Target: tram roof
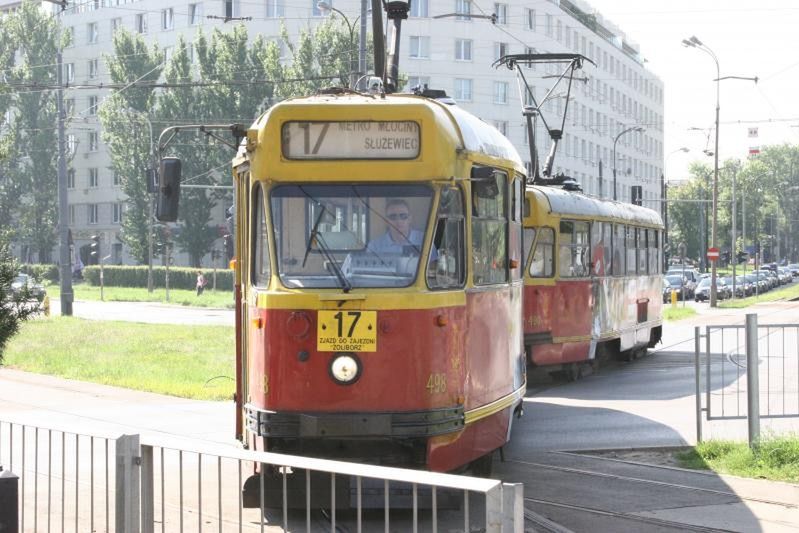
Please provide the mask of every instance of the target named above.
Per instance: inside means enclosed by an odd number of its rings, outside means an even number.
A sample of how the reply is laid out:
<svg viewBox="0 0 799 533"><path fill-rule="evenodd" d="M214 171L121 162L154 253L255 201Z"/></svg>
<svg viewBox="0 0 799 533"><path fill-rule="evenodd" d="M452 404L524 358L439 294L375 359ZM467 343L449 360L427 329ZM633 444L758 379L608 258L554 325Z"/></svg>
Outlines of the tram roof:
<svg viewBox="0 0 799 533"><path fill-rule="evenodd" d="M549 213L560 215L570 215L584 217L610 219L655 226L663 226L661 215L652 209L627 203L585 195L581 192L569 191L553 186L534 186L527 186L527 195L533 194L540 205L545 202L549 207Z"/></svg>
<svg viewBox="0 0 799 533"><path fill-rule="evenodd" d="M456 149L464 150L492 158L500 158L511 162L519 172L524 172L524 164L515 147L499 130L460 107L427 97L410 94L390 94L384 98L358 94L324 94L288 99L275 105L255 121L250 130L264 130L275 118L279 121L292 120L308 120L305 116L312 106L341 106L341 120L357 121L382 119L377 108L404 108L401 115L406 121L426 117L433 118L441 135L449 136ZM318 117L318 120L330 120L337 114L334 112ZM360 114L353 108L345 109L352 106L365 110Z"/></svg>

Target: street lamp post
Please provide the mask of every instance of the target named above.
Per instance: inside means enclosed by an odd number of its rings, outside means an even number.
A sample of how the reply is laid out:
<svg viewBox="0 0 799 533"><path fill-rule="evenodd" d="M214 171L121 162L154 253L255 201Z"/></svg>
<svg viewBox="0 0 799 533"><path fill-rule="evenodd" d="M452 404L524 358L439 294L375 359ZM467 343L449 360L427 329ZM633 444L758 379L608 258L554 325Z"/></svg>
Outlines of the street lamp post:
<svg viewBox="0 0 799 533"><path fill-rule="evenodd" d="M353 51L355 44L354 34L355 26L351 23L346 15L340 10L334 7L329 3L325 1L319 1L317 4L318 8L323 11L332 11L339 14L343 19L348 29L350 38L349 39L348 55L349 67L349 77L350 79L349 86L354 89L360 73L358 72ZM355 19L356 25L360 17L360 16Z"/></svg>
<svg viewBox="0 0 799 533"><path fill-rule="evenodd" d="M645 128L638 126L633 126L635 127L630 127L623 130L618 134L616 136L614 140L612 153L613 163L613 199L617 201L617 185L616 152L616 146L619 139L624 134L632 131L643 132Z"/></svg>
<svg viewBox="0 0 799 533"><path fill-rule="evenodd" d="M723 78L720 75L720 69L718 59L715 53L695 36L691 37L682 41L682 44L687 47L696 48L708 54L713 60L717 68L716 87L715 134L714 167L714 174L712 194L712 214L711 237L711 247L717 248L718 200L718 177L719 167L718 163L719 145L720 89L720 82ZM710 307L717 307L717 262L712 260L711 276ZM749 77L730 76L723 79L729 78L751 80L757 83L758 77L749 78Z"/></svg>

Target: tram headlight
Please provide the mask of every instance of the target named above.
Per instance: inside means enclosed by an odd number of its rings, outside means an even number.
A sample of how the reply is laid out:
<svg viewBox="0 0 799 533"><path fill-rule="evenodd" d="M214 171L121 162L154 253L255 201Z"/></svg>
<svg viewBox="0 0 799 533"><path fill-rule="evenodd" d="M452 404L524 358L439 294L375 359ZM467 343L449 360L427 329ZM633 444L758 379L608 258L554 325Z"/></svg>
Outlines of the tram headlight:
<svg viewBox="0 0 799 533"><path fill-rule="evenodd" d="M329 370L332 378L338 383L343 385L347 385L355 383L361 375L361 363L355 354L349 353L335 355L331 361Z"/></svg>

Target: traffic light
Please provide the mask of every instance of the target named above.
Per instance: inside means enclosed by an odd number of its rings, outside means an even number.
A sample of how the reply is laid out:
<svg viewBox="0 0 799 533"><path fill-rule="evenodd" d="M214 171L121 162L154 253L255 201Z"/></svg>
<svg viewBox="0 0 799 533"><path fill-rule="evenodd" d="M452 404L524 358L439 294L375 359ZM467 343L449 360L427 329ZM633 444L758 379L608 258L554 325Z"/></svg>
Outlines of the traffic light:
<svg viewBox="0 0 799 533"><path fill-rule="evenodd" d="M234 255L234 247L233 236L229 234L225 234L223 238L223 242L225 253L226 260L229 261L233 259Z"/></svg>
<svg viewBox="0 0 799 533"><path fill-rule="evenodd" d="M745 262L748 254L745 252L742 251L737 253L737 260L738 264Z"/></svg>
<svg viewBox="0 0 799 533"><path fill-rule="evenodd" d="M94 257L99 257L100 253L100 235L93 235L90 237L91 241L90 248L91 250L90 255Z"/></svg>
<svg viewBox="0 0 799 533"><path fill-rule="evenodd" d="M729 263L730 259L730 252L728 251L723 251L721 254L721 258L722 262L727 263Z"/></svg>

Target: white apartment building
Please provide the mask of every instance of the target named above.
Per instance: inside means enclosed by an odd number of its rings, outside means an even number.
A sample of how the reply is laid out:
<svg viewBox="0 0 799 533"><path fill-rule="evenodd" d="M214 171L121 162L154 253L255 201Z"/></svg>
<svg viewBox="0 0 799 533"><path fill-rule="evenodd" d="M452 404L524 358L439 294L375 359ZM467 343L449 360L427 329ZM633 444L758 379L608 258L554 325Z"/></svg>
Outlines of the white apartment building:
<svg viewBox="0 0 799 533"><path fill-rule="evenodd" d="M587 194L613 198L613 147L615 142L618 200L630 201L631 186L642 185L644 205L660 210L660 178L663 167L663 82L647 68L637 48L623 33L581 0L505 0L499 3L480 0L413 0L411 15L402 28L400 72L408 77L409 86L422 85L445 90L457 103L503 132L516 146L523 159L530 160L515 73L503 68L494 70L490 65L502 54L530 52L577 52L591 59L597 67L586 63L572 90L569 111L554 170L575 177ZM64 51L64 79L71 83L97 84L109 81L103 56L113 54L112 33L120 26L143 34L169 51L182 34L190 43L200 28L207 34L215 28L225 29L235 23L207 17L252 17L246 24L251 35L261 34L268 39L278 39L282 22L292 38L327 16L313 0L76 0L77 6L62 13L64 26L73 33L73 44ZM117 237L124 212L124 196L110 167L110 158L103 144L96 110L108 90L67 90L66 107L72 118L68 131L68 147L74 154L69 172L69 220L77 250L96 234L102 234L103 255L111 253L113 263L131 261ZM539 100L552 85L555 69L539 67L527 71ZM357 26L362 0L326 0ZM554 98L542 108L551 127L559 127L565 98ZM537 133L540 157L544 160L550 148L546 133L540 123ZM222 222L224 206L219 205L217 219ZM187 258L177 255L176 264L186 264ZM644 129L618 135L632 126ZM496 24L482 16L496 14ZM603 171L600 191L600 161ZM566 91L562 84L555 93Z"/></svg>

